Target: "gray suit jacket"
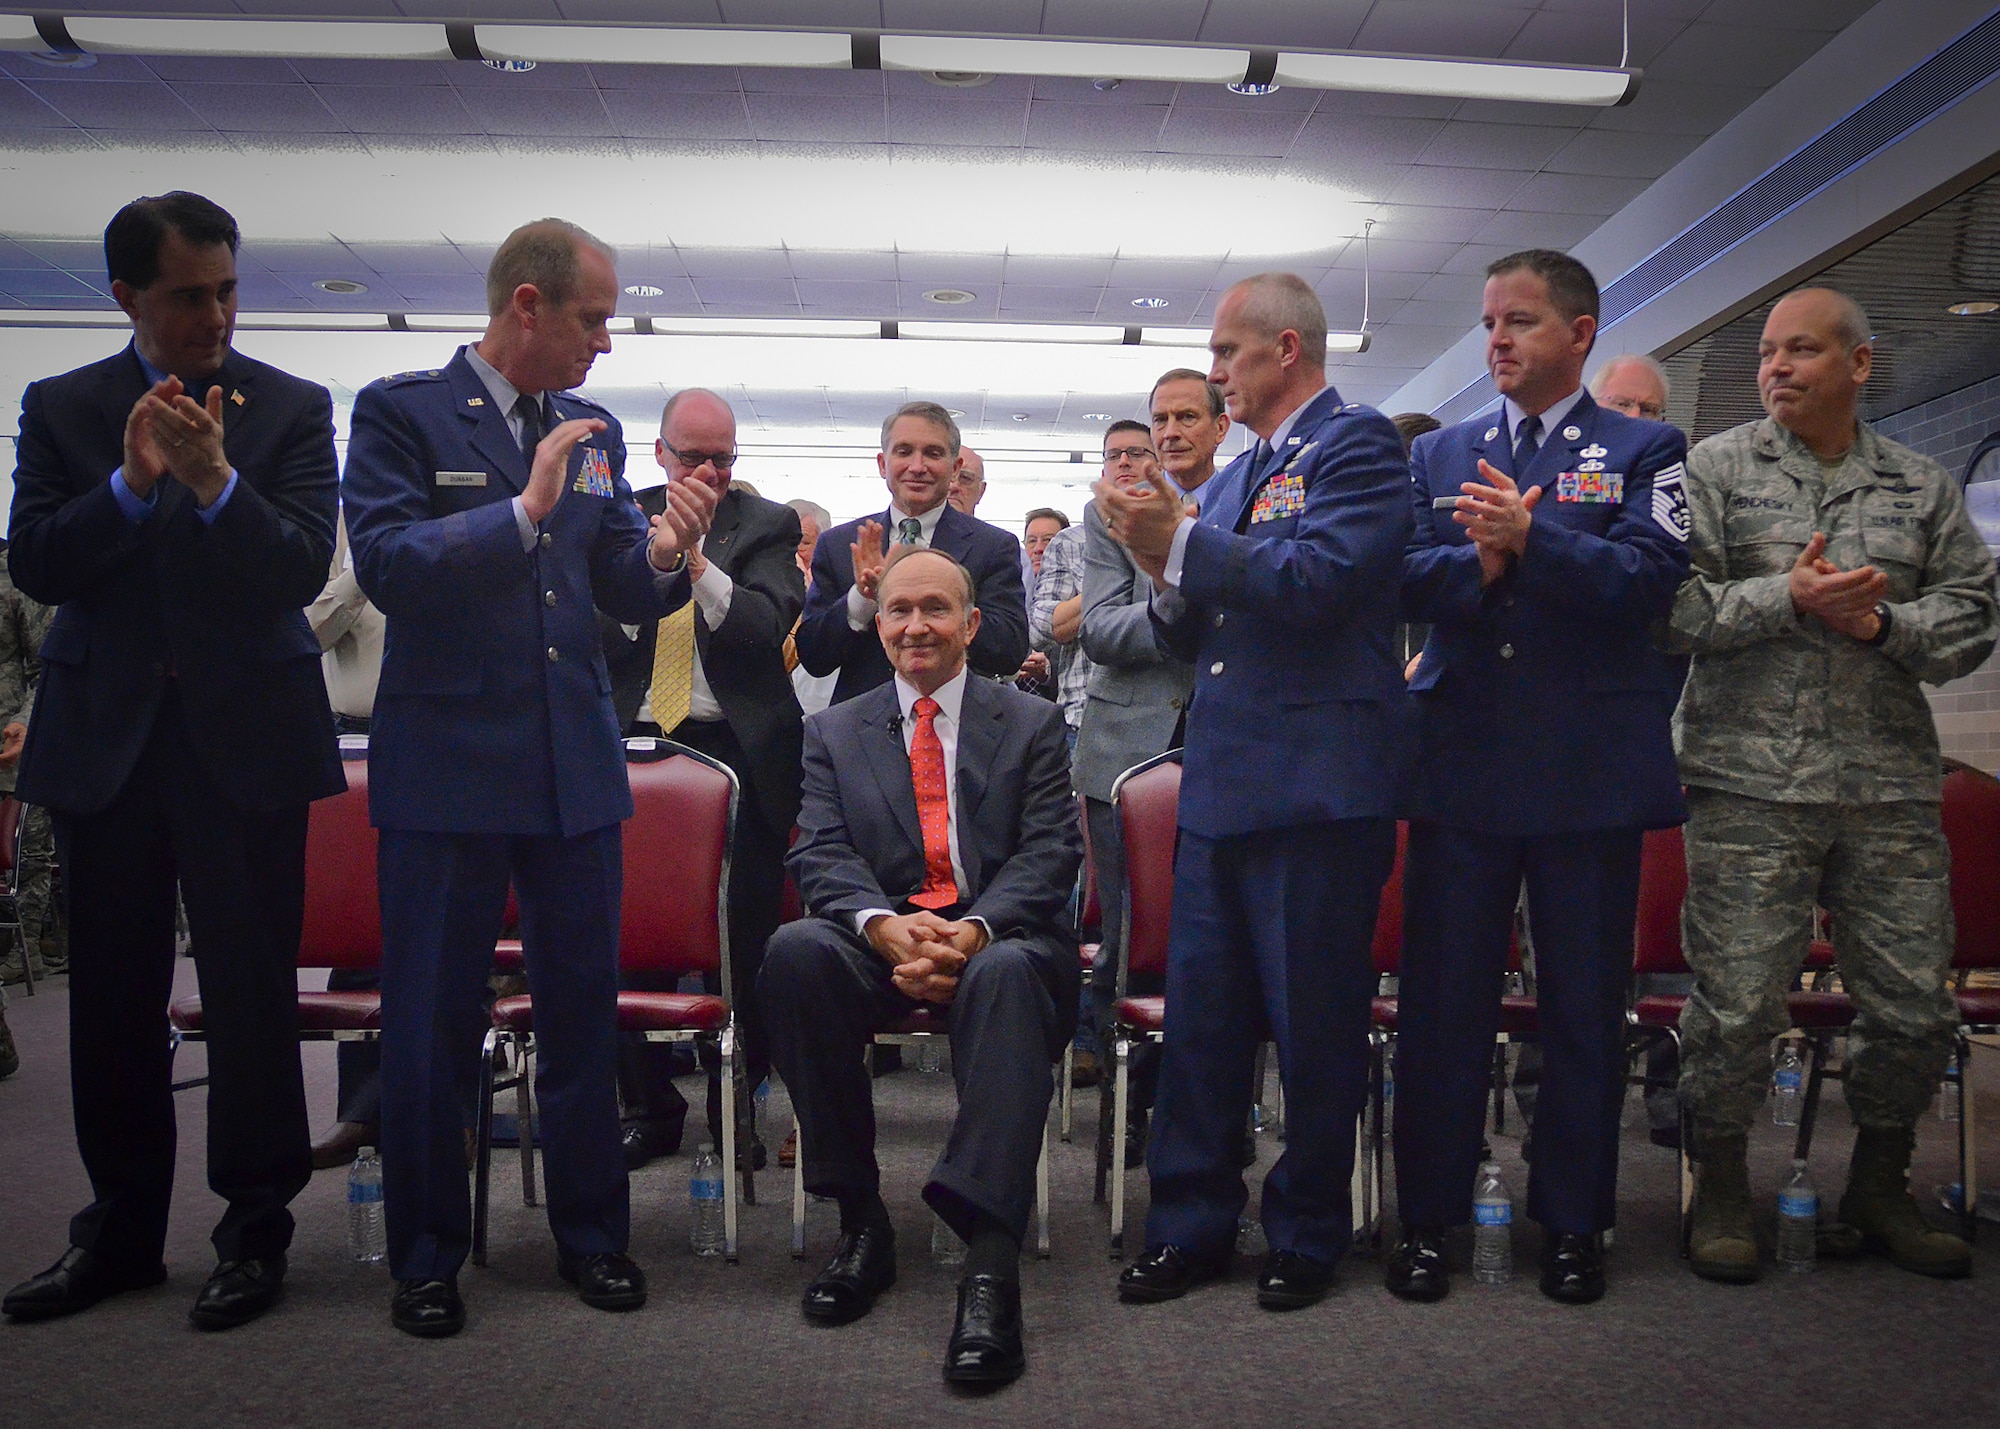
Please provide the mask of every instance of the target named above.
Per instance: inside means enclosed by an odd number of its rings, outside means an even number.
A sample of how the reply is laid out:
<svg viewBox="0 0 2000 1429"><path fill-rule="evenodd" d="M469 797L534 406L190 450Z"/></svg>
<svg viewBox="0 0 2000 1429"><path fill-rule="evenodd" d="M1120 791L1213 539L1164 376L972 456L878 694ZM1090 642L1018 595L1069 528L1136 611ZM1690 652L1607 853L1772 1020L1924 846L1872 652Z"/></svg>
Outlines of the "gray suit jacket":
<svg viewBox="0 0 2000 1429"><path fill-rule="evenodd" d="M976 676L966 683L956 755L956 813L967 915L985 919L996 940L1019 939L1034 948L1058 1007L1073 1015L1079 990L1079 966L1068 906L1082 854L1081 832L1069 789L1067 741L1060 711L1048 702ZM852 932L854 915L871 908L897 908L922 887L925 865L910 762L904 747L896 688L892 681L805 720L803 796L798 838L787 860L807 911Z"/></svg>
<svg viewBox="0 0 2000 1429"><path fill-rule="evenodd" d="M1158 639L1149 608L1155 586L1110 535L1092 502L1084 516L1086 554L1080 643L1094 665L1073 760L1073 780L1077 793L1108 802L1113 784L1121 772L1168 749L1193 687L1193 664L1172 655Z"/></svg>

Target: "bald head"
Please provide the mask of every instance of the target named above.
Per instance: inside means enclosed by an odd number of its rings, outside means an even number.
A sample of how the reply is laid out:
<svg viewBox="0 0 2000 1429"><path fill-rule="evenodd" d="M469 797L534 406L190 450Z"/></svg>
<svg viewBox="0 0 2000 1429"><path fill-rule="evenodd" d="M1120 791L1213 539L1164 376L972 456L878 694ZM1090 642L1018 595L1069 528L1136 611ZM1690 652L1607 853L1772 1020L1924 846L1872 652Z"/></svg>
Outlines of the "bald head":
<svg viewBox="0 0 2000 1429"><path fill-rule="evenodd" d="M656 441L655 456L670 480L700 480L712 486L719 495L727 488L736 453L736 427L733 412L726 401L708 389L690 388L672 394L663 408L660 436Z"/></svg>
<svg viewBox="0 0 2000 1429"><path fill-rule="evenodd" d="M1760 336L1758 382L1760 396L1769 415L1821 457L1836 458L1853 444L1861 389L1872 371L1872 346L1866 313L1850 297L1835 290L1815 287L1797 290L1781 299L1774 307Z"/></svg>

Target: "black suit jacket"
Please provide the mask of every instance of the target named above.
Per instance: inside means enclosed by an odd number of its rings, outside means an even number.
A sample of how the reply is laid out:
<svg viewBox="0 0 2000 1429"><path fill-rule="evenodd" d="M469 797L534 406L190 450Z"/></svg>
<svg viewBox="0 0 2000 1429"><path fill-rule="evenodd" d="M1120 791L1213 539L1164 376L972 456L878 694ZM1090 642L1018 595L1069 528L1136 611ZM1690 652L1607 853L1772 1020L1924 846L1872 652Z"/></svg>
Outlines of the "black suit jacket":
<svg viewBox="0 0 2000 1429"><path fill-rule="evenodd" d="M1079 964L1068 908L1083 849L1070 783L1065 725L1058 707L1012 688L973 677L966 682L956 753L956 823L967 888L960 889L967 915L984 918L996 939L1018 939L1034 947L1067 1027L1077 1007ZM852 932L854 915L871 908L897 908L923 886L925 863L910 761L904 746L897 692L892 682L815 715L806 722L803 795L798 839L787 860L807 910Z"/></svg>
<svg viewBox="0 0 2000 1429"><path fill-rule="evenodd" d="M834 526L820 535L813 555L813 577L796 643L801 662L810 673L823 676L839 668L833 699L835 705L889 681L893 673L872 623L859 632L849 628L846 599L853 582L852 547L864 519L883 523L885 543L894 540L893 512ZM1010 533L946 506L933 532L932 546L954 557L972 573L983 623L969 650L969 664L977 674L1012 678L1028 655L1030 646L1019 542Z"/></svg>
<svg viewBox="0 0 2000 1429"><path fill-rule="evenodd" d="M794 825L799 807L802 714L783 657L783 644L805 600L804 578L795 561L802 528L795 510L737 489L723 494L703 548L704 556L735 583L728 613L719 629L711 631L697 604L695 623L697 650L705 677L751 767L739 772L770 827L782 835ZM657 621L641 627L636 640L617 648L610 637L623 641L622 629L605 632L614 685L613 698L621 729L650 714L640 707L651 680ZM638 503L648 516L661 514L666 497L663 485L637 492Z"/></svg>
<svg viewBox="0 0 2000 1429"><path fill-rule="evenodd" d="M150 385L131 346L116 356L30 385L23 398L11 525L10 570L22 592L59 608L43 647L38 705L20 767L19 796L32 803L80 815L103 809L129 778L172 677L194 755L241 810L266 813L345 789L315 638L302 612L324 585L334 543L338 484L327 390L234 352L208 384L223 387L224 450L239 476L237 487L212 525L201 520L191 492L169 476L158 483L156 509L137 526L125 519L108 481L123 459L123 431L129 411Z"/></svg>

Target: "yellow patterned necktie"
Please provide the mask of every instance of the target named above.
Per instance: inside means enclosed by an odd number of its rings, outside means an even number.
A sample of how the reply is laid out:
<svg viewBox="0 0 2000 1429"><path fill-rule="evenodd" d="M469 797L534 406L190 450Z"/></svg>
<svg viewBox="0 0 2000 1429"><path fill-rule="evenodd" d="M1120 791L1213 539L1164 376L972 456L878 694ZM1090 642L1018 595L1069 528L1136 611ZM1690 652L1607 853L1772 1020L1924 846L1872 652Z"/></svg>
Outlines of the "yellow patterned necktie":
<svg viewBox="0 0 2000 1429"><path fill-rule="evenodd" d="M692 599L659 622L652 671L650 710L662 733L669 734L689 716L695 653L694 603Z"/></svg>

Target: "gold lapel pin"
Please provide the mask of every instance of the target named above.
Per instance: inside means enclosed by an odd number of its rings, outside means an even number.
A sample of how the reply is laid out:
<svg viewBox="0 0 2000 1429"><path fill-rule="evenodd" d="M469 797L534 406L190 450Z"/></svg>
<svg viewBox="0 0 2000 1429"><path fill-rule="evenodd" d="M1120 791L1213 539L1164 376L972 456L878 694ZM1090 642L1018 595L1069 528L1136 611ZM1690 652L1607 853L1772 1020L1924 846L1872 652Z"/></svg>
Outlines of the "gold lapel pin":
<svg viewBox="0 0 2000 1429"><path fill-rule="evenodd" d="M239 407L243 406L246 400L239 389L232 392L230 400Z"/></svg>

